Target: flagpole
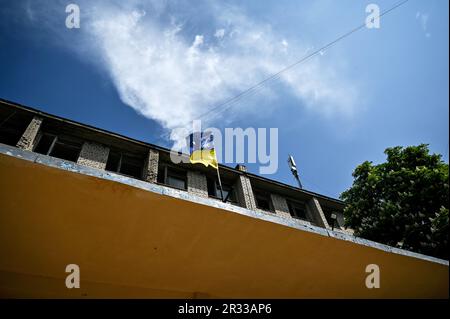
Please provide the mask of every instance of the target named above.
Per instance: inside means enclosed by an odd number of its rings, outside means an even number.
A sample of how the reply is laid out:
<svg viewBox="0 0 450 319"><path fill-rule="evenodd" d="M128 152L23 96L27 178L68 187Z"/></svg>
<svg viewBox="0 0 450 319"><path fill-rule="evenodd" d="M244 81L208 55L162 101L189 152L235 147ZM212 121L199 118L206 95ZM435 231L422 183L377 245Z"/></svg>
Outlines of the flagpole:
<svg viewBox="0 0 450 319"><path fill-rule="evenodd" d="M223 190L221 180L219 171L219 167L217 163L217 170L216 168L217 172L218 180L220 189L221 197L221 198L224 203Z"/></svg>

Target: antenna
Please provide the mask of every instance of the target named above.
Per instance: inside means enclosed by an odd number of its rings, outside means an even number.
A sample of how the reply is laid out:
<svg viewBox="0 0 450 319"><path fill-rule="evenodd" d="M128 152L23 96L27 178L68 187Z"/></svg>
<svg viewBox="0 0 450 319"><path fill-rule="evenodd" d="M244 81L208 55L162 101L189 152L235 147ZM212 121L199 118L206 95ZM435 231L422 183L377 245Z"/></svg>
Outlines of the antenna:
<svg viewBox="0 0 450 319"><path fill-rule="evenodd" d="M291 171L298 183L300 189L303 189L298 173L296 164L294 160L293 156L289 155L288 162L289 166Z"/></svg>

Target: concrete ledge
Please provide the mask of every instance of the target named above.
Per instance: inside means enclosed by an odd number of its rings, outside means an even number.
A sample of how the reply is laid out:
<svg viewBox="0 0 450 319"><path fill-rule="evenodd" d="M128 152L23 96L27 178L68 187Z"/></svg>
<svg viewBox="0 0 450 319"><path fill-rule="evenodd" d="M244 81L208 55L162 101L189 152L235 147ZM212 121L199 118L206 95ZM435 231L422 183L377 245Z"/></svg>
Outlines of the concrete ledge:
<svg viewBox="0 0 450 319"><path fill-rule="evenodd" d="M33 162L55 168L99 178L124 184L159 194L221 209L225 213L235 213L285 226L304 231L341 240L347 241L387 252L423 260L448 266L450 262L441 259L392 247L357 237L338 231L334 231L311 225L306 225L295 219L289 219L280 217L273 214L268 214L247 209L212 199L194 195L187 192L159 185L146 182L118 174L106 171L88 167L72 162L31 152L7 145L0 144L0 154L11 156L16 158Z"/></svg>

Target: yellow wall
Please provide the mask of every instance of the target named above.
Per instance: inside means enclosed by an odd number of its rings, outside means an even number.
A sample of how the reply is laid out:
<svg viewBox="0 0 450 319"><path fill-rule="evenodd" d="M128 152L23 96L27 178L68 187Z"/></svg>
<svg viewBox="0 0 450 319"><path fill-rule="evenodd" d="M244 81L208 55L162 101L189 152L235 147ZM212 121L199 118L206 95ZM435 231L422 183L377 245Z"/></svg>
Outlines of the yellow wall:
<svg viewBox="0 0 450 319"><path fill-rule="evenodd" d="M327 237L211 207L146 191L119 183L57 169L0 154L0 297L166 297L170 298L237 297L253 298L350 297L362 298L385 297L437 297L448 298L448 266ZM65 288L65 266L72 263L79 264L81 271L81 289L69 289ZM366 277L365 266L372 263L379 264L381 271L381 289L367 289L364 283Z"/></svg>

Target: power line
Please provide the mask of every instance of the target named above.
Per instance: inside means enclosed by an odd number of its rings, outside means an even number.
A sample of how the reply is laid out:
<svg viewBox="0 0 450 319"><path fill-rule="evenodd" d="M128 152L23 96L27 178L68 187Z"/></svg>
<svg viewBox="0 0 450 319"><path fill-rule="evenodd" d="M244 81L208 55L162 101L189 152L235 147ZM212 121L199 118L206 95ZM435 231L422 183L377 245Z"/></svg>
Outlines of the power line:
<svg viewBox="0 0 450 319"><path fill-rule="evenodd" d="M218 109L228 104L239 100L243 96L257 88L271 81L279 78L281 74L291 69L308 60L314 56L328 49L340 41L354 33L362 29L367 25L364 23L355 28L340 36L334 40L325 45L311 53L305 56L274 74L245 90L241 92L233 97L219 104L196 118L200 119L204 117ZM403 0L387 10L381 13L377 18L378 19L399 7L410 0ZM221 110L218 112L222 112L229 107Z"/></svg>
<svg viewBox="0 0 450 319"><path fill-rule="evenodd" d="M362 29L366 26L366 22L360 25L347 32L325 45L282 69L243 91L221 103L204 113L198 116L197 119L206 118L210 116L216 116L223 112L238 102L245 97L253 95L260 91L264 86L280 78L281 75L286 72L303 63L318 54L323 52L333 46L340 41L348 37L354 33ZM410 0L403 0L383 12L376 17L378 19L408 2ZM167 137L171 134L167 133L163 137ZM217 113L213 113L217 110Z"/></svg>

